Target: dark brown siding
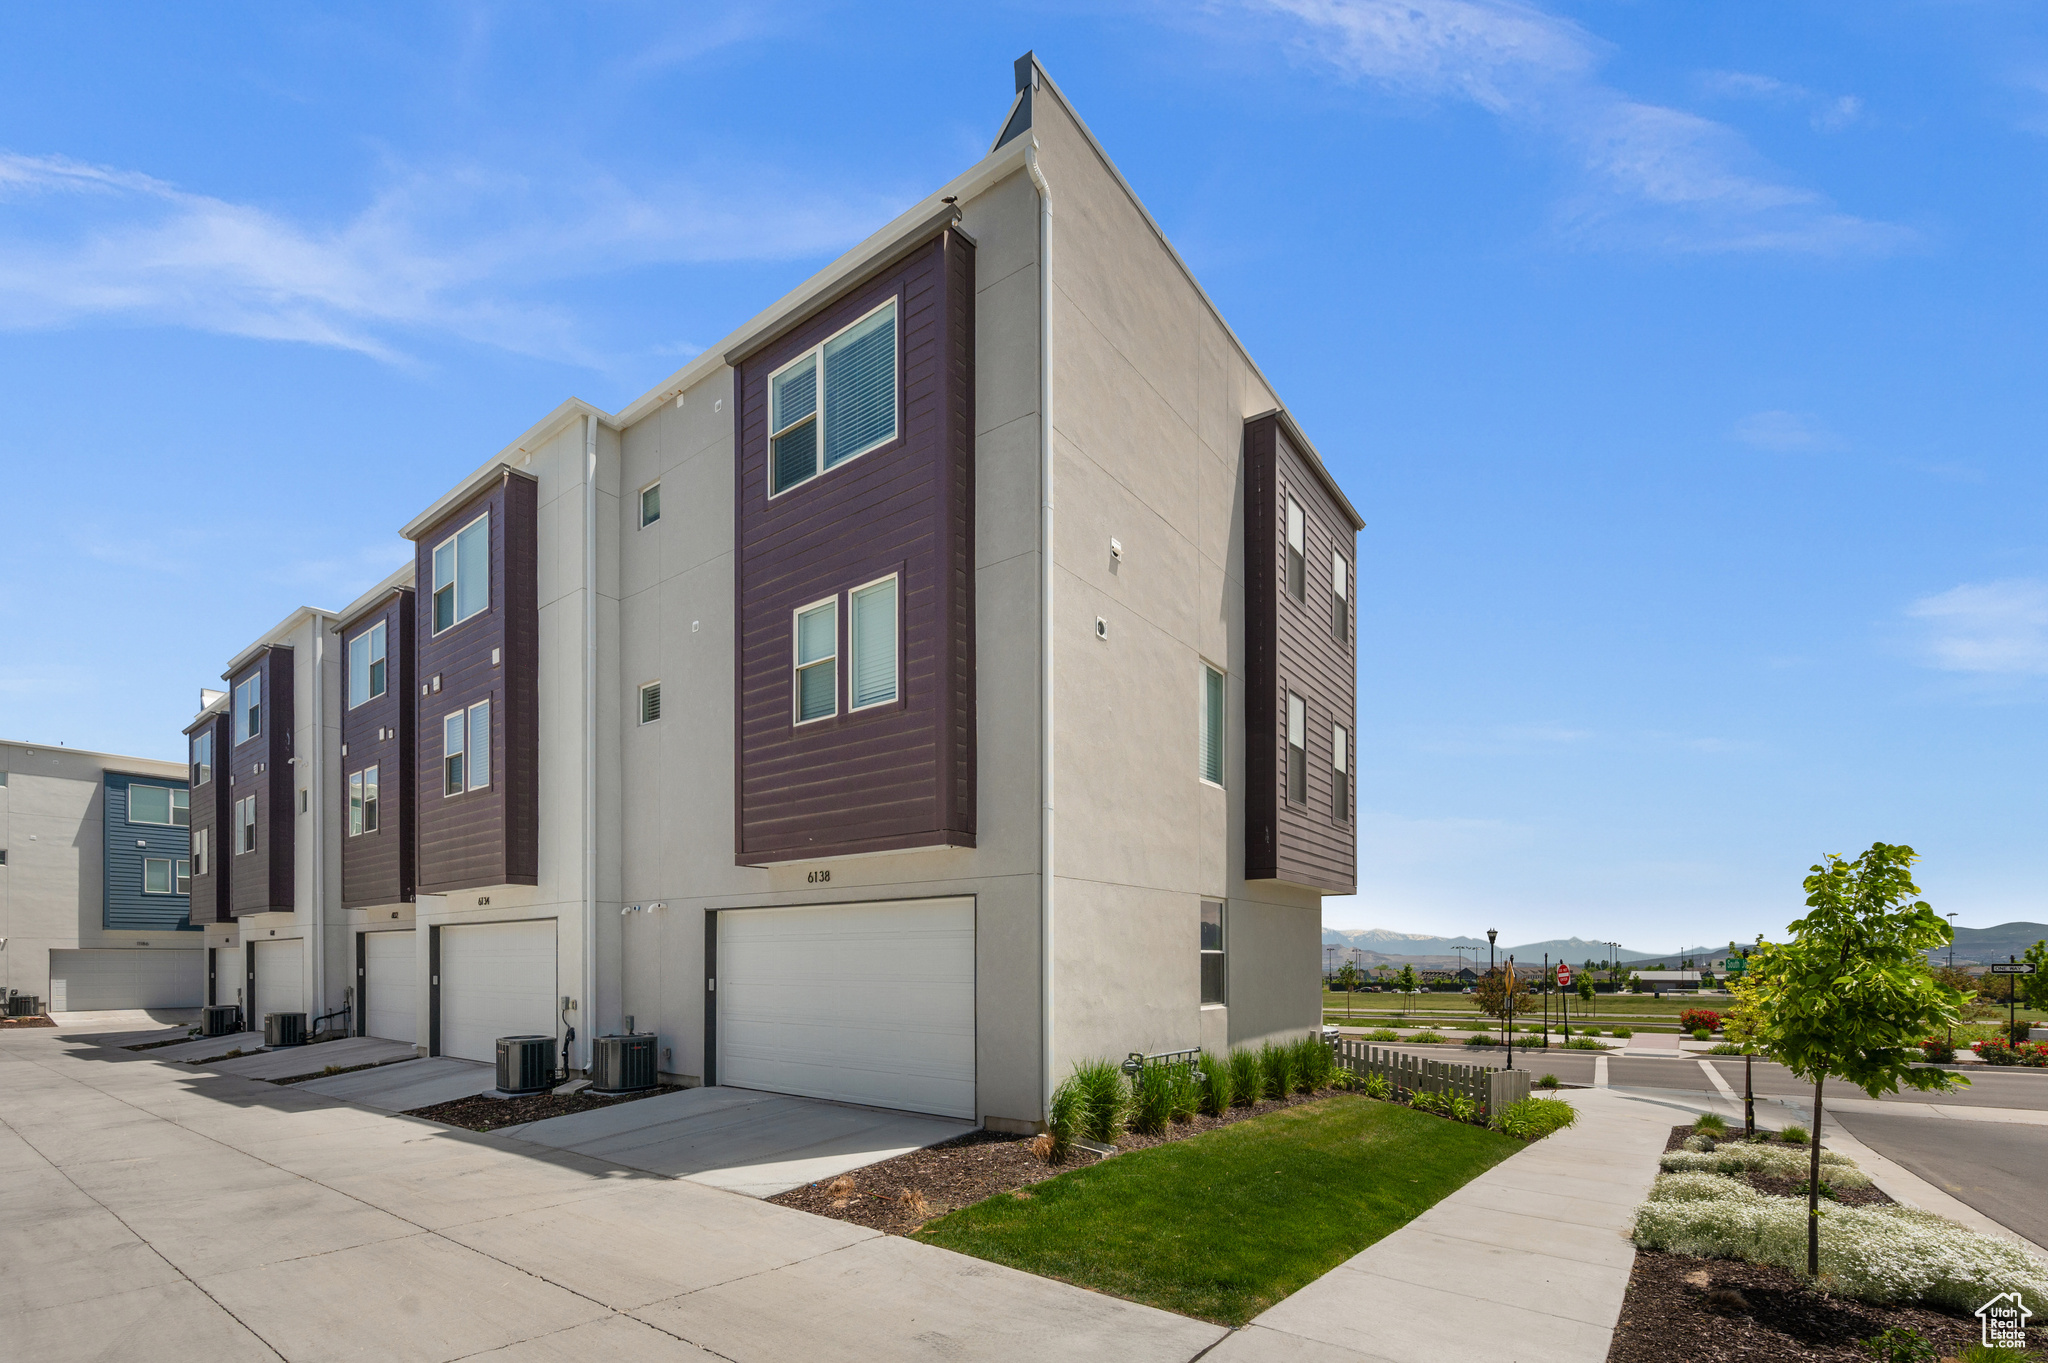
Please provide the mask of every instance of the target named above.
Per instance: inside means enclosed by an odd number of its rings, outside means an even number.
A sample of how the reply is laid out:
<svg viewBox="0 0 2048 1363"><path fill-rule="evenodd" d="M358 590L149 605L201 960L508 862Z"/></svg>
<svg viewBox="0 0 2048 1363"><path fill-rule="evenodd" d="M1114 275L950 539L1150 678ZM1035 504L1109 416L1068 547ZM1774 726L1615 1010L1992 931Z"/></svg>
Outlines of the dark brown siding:
<svg viewBox="0 0 2048 1363"><path fill-rule="evenodd" d="M417 787L414 767L416 695L414 618L415 596L411 588L398 588L380 602L336 627L341 646L343 711L341 725L342 758L337 796L342 813L342 899L345 908L363 908L414 900ZM386 629L386 692L351 709L347 704L352 682L349 643L382 620ZM378 769L378 828L352 837L349 833L350 776L373 766Z"/></svg>
<svg viewBox="0 0 2048 1363"><path fill-rule="evenodd" d="M1247 646L1247 879L1278 879L1344 895L1356 891L1356 530L1285 433L1276 414L1249 422L1245 430ZM1305 699L1307 711L1307 801L1302 805L1287 801L1286 697L1291 692ZM1286 502L1291 495L1305 516L1305 601L1296 601L1286 590ZM1332 551L1341 552L1350 566L1348 643L1335 640L1330 589ZM1351 730L1346 819L1334 815L1332 724Z"/></svg>
<svg viewBox="0 0 2048 1363"><path fill-rule="evenodd" d="M432 894L499 884L535 884L538 858L538 721L536 484L532 477L504 467L497 481L416 537L416 567L419 596L414 627L418 675L409 694L416 704L417 891ZM490 605L437 637L432 633L433 548L487 510L490 514ZM451 797L442 795L443 719L488 697L493 710L490 787Z"/></svg>
<svg viewBox="0 0 2048 1363"><path fill-rule="evenodd" d="M738 452L736 612L737 863L758 864L921 846L973 846L976 824L973 554L974 253L968 238L947 229L738 363L735 431ZM771 501L768 497L767 379L773 370L893 296L899 305L900 438ZM847 590L891 573L899 573L899 700L895 705L845 713ZM792 611L836 593L840 600L840 715L798 728L793 725Z"/></svg>
<svg viewBox="0 0 2048 1363"><path fill-rule="evenodd" d="M271 911L292 911L295 898L294 874L297 819L293 757L294 693L294 651L288 647L270 647L225 679L230 691L228 741L232 745L234 688L253 674L261 673L262 733L230 749L230 832L228 848L231 910L234 916ZM258 796L256 851L235 853L231 803L254 793Z"/></svg>
<svg viewBox="0 0 2048 1363"><path fill-rule="evenodd" d="M227 839L231 804L228 760L231 734L226 714L215 713L187 728L189 778L196 778L196 767L192 767L191 745L201 733L212 733L214 761L211 780L190 786L190 820L194 847L198 845L201 829L206 830L210 847L206 872L192 876L190 921L195 924L233 921L233 914L229 894L233 852Z"/></svg>

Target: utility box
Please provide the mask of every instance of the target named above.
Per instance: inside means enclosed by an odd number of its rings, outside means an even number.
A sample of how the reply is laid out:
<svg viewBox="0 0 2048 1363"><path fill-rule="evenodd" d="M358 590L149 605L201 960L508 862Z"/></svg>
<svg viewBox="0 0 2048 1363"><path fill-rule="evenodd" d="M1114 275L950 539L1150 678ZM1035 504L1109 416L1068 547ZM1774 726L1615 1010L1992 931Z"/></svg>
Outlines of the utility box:
<svg viewBox="0 0 2048 1363"><path fill-rule="evenodd" d="M499 1095L523 1095L544 1092L553 1087L556 1070L556 1039L552 1036L530 1035L498 1038L496 1042L496 1084Z"/></svg>
<svg viewBox="0 0 2048 1363"><path fill-rule="evenodd" d="M221 1005L207 1005L202 1010L202 1034L209 1038L231 1035L241 1031L240 1006L233 1004Z"/></svg>
<svg viewBox="0 0 2048 1363"><path fill-rule="evenodd" d="M594 1040L591 1092L608 1094L638 1091L654 1087L657 1083L656 1036L650 1032L600 1036Z"/></svg>
<svg viewBox="0 0 2048 1363"><path fill-rule="evenodd" d="M7 1017L32 1017L41 1016L43 1011L40 997L17 993L11 993L7 999Z"/></svg>
<svg viewBox="0 0 2048 1363"><path fill-rule="evenodd" d="M271 1048L298 1046L308 1044L308 1015L302 1012L266 1014L264 1020L265 1046Z"/></svg>

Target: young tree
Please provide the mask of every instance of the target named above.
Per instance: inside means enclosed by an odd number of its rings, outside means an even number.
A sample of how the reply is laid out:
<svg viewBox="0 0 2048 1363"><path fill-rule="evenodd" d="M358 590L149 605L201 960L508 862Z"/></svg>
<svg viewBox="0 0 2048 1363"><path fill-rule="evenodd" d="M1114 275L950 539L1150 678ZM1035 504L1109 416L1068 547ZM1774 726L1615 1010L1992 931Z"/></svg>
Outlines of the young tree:
<svg viewBox="0 0 2048 1363"><path fill-rule="evenodd" d="M1347 995L1346 1015L1348 1020L1351 1014L1352 1000L1351 996L1359 981L1359 972L1355 963L1347 960L1337 972L1338 983L1345 991Z"/></svg>
<svg viewBox="0 0 2048 1363"><path fill-rule="evenodd" d="M1921 1065L1920 1040L1955 1020L1963 1002L1956 991L1934 981L1925 952L1950 940L1951 929L1919 896L1909 870L1917 856L1910 847L1876 843L1852 862L1830 853L1803 882L1809 913L1788 926L1792 941L1762 944L1750 959L1760 1019L1756 1034L1759 1049L1814 1086L1809 1177L1808 1271L1818 1274L1820 1149L1824 1080L1831 1075L1854 1083L1874 1099L1907 1085L1921 1091L1944 1091L1969 1082L1957 1074Z"/></svg>
<svg viewBox="0 0 2048 1363"><path fill-rule="evenodd" d="M1402 967L1396 981L1396 989L1403 994L1412 994L1418 991L1418 983L1416 973L1411 963Z"/></svg>
<svg viewBox="0 0 2048 1363"><path fill-rule="evenodd" d="M2035 973L2029 976L2018 977L2022 990L2022 997L2026 1006L2037 1009L2048 1008L2048 940L2038 941L2024 952L2022 960L2035 965Z"/></svg>
<svg viewBox="0 0 2048 1363"><path fill-rule="evenodd" d="M1481 1012L1489 1016L1499 1018L1507 1015L1512 998L1514 1011L1519 1012L1525 1009L1524 1001L1529 993L1529 982L1518 970L1512 981L1512 989L1504 966L1486 973L1474 986L1475 1003Z"/></svg>

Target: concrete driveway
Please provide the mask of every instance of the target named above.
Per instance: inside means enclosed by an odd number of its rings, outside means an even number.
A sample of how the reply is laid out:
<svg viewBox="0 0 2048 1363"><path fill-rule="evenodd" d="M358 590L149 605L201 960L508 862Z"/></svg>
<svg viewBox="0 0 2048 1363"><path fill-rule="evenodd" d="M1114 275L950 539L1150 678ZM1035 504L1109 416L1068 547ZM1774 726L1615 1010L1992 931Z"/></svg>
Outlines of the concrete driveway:
<svg viewBox="0 0 2048 1363"><path fill-rule="evenodd" d="M974 1131L970 1122L718 1086L691 1090L499 1130L494 1136L579 1153L631 1168L695 1181L762 1198Z"/></svg>
<svg viewBox="0 0 2048 1363"><path fill-rule="evenodd" d="M459 1132L261 1081L201 1071L41 1030L0 1032L0 1326L10 1356L50 1363L105 1359L418 1361L737 1360L741 1363L1010 1359L1187 1363L1225 1336L1220 1328L694 1182L640 1173L567 1150Z"/></svg>
<svg viewBox="0 0 2048 1363"><path fill-rule="evenodd" d="M306 1081L300 1086L306 1091L390 1112L403 1112L475 1095L495 1088L495 1069L492 1065L444 1057L412 1060L359 1072Z"/></svg>

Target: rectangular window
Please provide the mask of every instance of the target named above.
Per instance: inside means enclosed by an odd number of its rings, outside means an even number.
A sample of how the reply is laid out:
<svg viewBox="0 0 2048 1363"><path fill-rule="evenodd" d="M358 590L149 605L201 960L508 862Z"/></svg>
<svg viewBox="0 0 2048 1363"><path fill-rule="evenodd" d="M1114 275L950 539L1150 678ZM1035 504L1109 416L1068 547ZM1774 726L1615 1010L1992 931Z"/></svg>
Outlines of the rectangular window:
<svg viewBox="0 0 2048 1363"><path fill-rule="evenodd" d="M1305 601L1305 525L1302 509L1293 498L1289 497L1286 504L1286 590L1298 601Z"/></svg>
<svg viewBox="0 0 2048 1363"><path fill-rule="evenodd" d="M897 579L893 577L856 589L849 596L851 617L850 710L893 702L898 699L898 661L899 657Z"/></svg>
<svg viewBox="0 0 2048 1363"><path fill-rule="evenodd" d="M833 599L797 611L795 615L794 642L796 723L804 723L832 716L837 713L837 601Z"/></svg>
<svg viewBox="0 0 2048 1363"><path fill-rule="evenodd" d="M143 890L144 894L158 894L167 895L173 893L173 864L170 858L144 858Z"/></svg>
<svg viewBox="0 0 2048 1363"><path fill-rule="evenodd" d="M1288 747L1287 800L1292 803L1305 804L1307 799L1307 765L1305 748L1307 727L1306 704L1303 698L1290 692L1287 696L1287 741Z"/></svg>
<svg viewBox="0 0 2048 1363"><path fill-rule="evenodd" d="M349 706L353 708L385 694L387 675L387 624L382 619L350 641L348 655L348 680Z"/></svg>
<svg viewBox="0 0 2048 1363"><path fill-rule="evenodd" d="M770 496L778 495L836 466L895 439L898 432L896 301L892 299L769 376Z"/></svg>
<svg viewBox="0 0 2048 1363"><path fill-rule="evenodd" d="M476 615L489 606L489 515L488 511L436 547L433 553L433 632L437 634Z"/></svg>
<svg viewBox="0 0 2048 1363"><path fill-rule="evenodd" d="M358 836L364 831L363 818L363 772L351 773L348 779L349 791L348 831L350 836Z"/></svg>
<svg viewBox="0 0 2048 1363"><path fill-rule="evenodd" d="M444 798L460 794L466 789L465 770L466 717L464 712L458 711L444 717Z"/></svg>
<svg viewBox="0 0 2048 1363"><path fill-rule="evenodd" d="M379 826L379 766L371 765L362 772L362 827L365 832L376 832Z"/></svg>
<svg viewBox="0 0 2048 1363"><path fill-rule="evenodd" d="M1201 1004L1225 1004L1226 966L1223 902L1204 900L1201 905L1200 940L1200 974Z"/></svg>
<svg viewBox="0 0 2048 1363"><path fill-rule="evenodd" d="M192 747L192 785L202 785L210 782L213 765L213 730L210 728L194 736Z"/></svg>
<svg viewBox="0 0 2048 1363"><path fill-rule="evenodd" d="M470 706L468 710L468 789L475 790L486 788L491 784L492 770L491 701L485 700Z"/></svg>
<svg viewBox="0 0 2048 1363"><path fill-rule="evenodd" d="M191 863L189 859L180 858L175 860L175 893L182 896L189 896L190 892Z"/></svg>
<svg viewBox="0 0 2048 1363"><path fill-rule="evenodd" d="M1348 732L1343 725L1332 726L1333 817L1340 823L1346 822L1350 819L1348 773Z"/></svg>
<svg viewBox="0 0 2048 1363"><path fill-rule="evenodd" d="M252 853L257 849L257 801L255 796L247 796L236 803L237 822L237 854Z"/></svg>
<svg viewBox="0 0 2048 1363"><path fill-rule="evenodd" d="M251 676L234 688L234 741L237 745L259 735L261 731L261 672Z"/></svg>
<svg viewBox="0 0 2048 1363"><path fill-rule="evenodd" d="M661 517L660 484L657 482L643 489L639 495L639 526L644 528L658 521Z"/></svg>
<svg viewBox="0 0 2048 1363"><path fill-rule="evenodd" d="M210 828L203 827L193 830L190 861L192 875L206 875L210 862Z"/></svg>
<svg viewBox="0 0 2048 1363"><path fill-rule="evenodd" d="M661 683L657 681L645 684L639 689L639 705L640 723L644 725L658 721L661 717Z"/></svg>
<svg viewBox="0 0 2048 1363"><path fill-rule="evenodd" d="M1341 644L1349 641L1348 583L1349 575L1348 565L1341 553L1332 553L1332 633L1335 640Z"/></svg>
<svg viewBox="0 0 2048 1363"><path fill-rule="evenodd" d="M169 788L144 785L130 785L128 792L128 822L135 824L172 825L172 792Z"/></svg>
<svg viewBox="0 0 2048 1363"><path fill-rule="evenodd" d="M1201 745L1200 755L1202 779L1219 786L1224 784L1225 762L1225 708L1226 682L1223 672L1205 665L1203 683Z"/></svg>

